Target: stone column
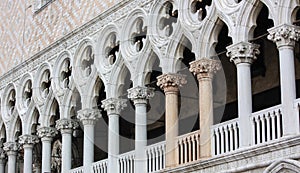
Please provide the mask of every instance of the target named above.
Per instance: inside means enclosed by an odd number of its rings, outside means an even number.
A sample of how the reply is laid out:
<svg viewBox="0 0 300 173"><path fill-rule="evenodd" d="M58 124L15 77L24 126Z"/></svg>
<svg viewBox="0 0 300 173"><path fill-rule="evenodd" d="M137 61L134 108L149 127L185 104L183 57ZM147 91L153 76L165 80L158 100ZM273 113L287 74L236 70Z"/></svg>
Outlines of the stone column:
<svg viewBox="0 0 300 173"><path fill-rule="evenodd" d="M166 111L165 115L166 127L166 167L174 167L178 165L179 164L178 155L178 149L176 137L178 136L178 101L179 87L187 83L185 76L178 74L163 74L157 78L158 80L157 85L161 87L164 91L166 96L165 95L166 101L165 100Z"/></svg>
<svg viewBox="0 0 300 173"><path fill-rule="evenodd" d="M199 84L199 112L200 142L200 158L203 159L211 157L211 137L210 128L213 124L213 90L212 81L214 73L221 69L221 65L220 61L210 59L202 58L204 59L197 60L190 63L190 70L195 76L196 74Z"/></svg>
<svg viewBox="0 0 300 173"><path fill-rule="evenodd" d="M119 156L119 128L119 118L121 111L126 105L126 100L122 99L110 98L102 101L102 106L107 113L109 119L108 122L108 128L109 126L108 133L108 173L115 173L119 172L118 156Z"/></svg>
<svg viewBox="0 0 300 173"><path fill-rule="evenodd" d="M32 135L23 135L19 137L19 143L23 146L24 152L24 173L32 173L33 171L33 148L35 144L39 142L39 140L38 136Z"/></svg>
<svg viewBox="0 0 300 173"><path fill-rule="evenodd" d="M79 111L78 112L78 118L82 123L84 127L84 143L83 160L84 172L92 172L92 164L94 161L94 127L96 123L96 122L101 116L100 110L96 109L84 109Z"/></svg>
<svg viewBox="0 0 300 173"><path fill-rule="evenodd" d="M16 166L17 154L19 146L19 144L15 142L6 142L5 144L4 142L4 146L3 148L6 153L8 157L8 169L7 169L9 173L17 173Z"/></svg>
<svg viewBox="0 0 300 173"><path fill-rule="evenodd" d="M1 149L0 154L0 173L5 173L5 171L6 163L7 159L5 151Z"/></svg>
<svg viewBox="0 0 300 173"><path fill-rule="evenodd" d="M147 142L147 109L148 99L154 96L154 89L152 88L143 87L137 86L137 87L129 89L128 92L128 98L132 100L134 102L135 108L135 165L135 170L138 172L147 172L147 156L146 152Z"/></svg>
<svg viewBox="0 0 300 173"><path fill-rule="evenodd" d="M295 70L294 59L294 52L295 42L299 40L300 34L300 27L286 24L274 27L268 30L269 32L268 39L269 39L276 43L277 47L279 51L280 75L281 98L283 118L283 135L285 136L297 134L299 133L299 118L298 114L294 109L293 105L296 98Z"/></svg>
<svg viewBox="0 0 300 173"><path fill-rule="evenodd" d="M260 45L253 44L246 42L241 42L227 47L227 56L230 57L230 61L234 62L237 68L237 87L238 97L237 95L238 103L238 108L239 124L240 132L239 130L240 147L246 147L251 145L252 132L251 128L250 117L252 113L252 100L251 77L251 65L255 59L257 59L256 55L260 53L258 49Z"/></svg>
<svg viewBox="0 0 300 173"><path fill-rule="evenodd" d="M56 121L56 126L57 130L60 130L62 137L62 173L68 173L70 169L71 171L72 157L72 135L73 129L75 129L80 125L75 120L69 119L61 119Z"/></svg>
<svg viewBox="0 0 300 173"><path fill-rule="evenodd" d="M53 139L56 135L57 134L57 130L55 128L47 127L42 127L37 130L37 133L40 138L41 138L42 144L42 173L49 172L51 172L51 157L52 153L51 152L52 148L51 147L51 143Z"/></svg>

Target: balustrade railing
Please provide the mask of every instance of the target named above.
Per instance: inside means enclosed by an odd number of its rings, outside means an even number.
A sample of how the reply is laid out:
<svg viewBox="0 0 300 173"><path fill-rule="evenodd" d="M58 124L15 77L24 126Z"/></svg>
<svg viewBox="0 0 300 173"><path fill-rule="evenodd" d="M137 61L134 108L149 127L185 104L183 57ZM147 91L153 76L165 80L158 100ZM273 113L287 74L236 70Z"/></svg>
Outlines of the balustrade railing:
<svg viewBox="0 0 300 173"><path fill-rule="evenodd" d="M217 155L227 153L235 150L239 148L239 127L238 120L237 118L235 119L218 124L212 126L211 130L212 134L212 155Z"/></svg>
<svg viewBox="0 0 300 173"><path fill-rule="evenodd" d="M165 168L165 141L158 143L149 146L148 145L146 150L147 154L147 159L148 173L159 171Z"/></svg>
<svg viewBox="0 0 300 173"><path fill-rule="evenodd" d="M135 151L131 151L120 155L119 158L119 165L120 173L134 173L134 165Z"/></svg>
<svg viewBox="0 0 300 173"><path fill-rule="evenodd" d="M103 160L93 163L92 168L93 166L93 173L106 173L108 172L107 168L108 164L108 160L106 159L104 160Z"/></svg>
<svg viewBox="0 0 300 173"><path fill-rule="evenodd" d="M69 173L84 173L84 169L82 165L81 167L75 168L70 170Z"/></svg>
<svg viewBox="0 0 300 173"><path fill-rule="evenodd" d="M282 110L280 109L282 109L281 105L278 105L258 112L253 113L250 118L251 122L252 122L253 136L252 141L253 139L253 144L258 144L267 142L282 137L282 113L281 115Z"/></svg>
<svg viewBox="0 0 300 173"><path fill-rule="evenodd" d="M200 143L200 135L199 131L194 131L194 132L183 135L178 137L177 140L178 142L179 164L182 164L195 161L199 159L200 157L200 147L199 149Z"/></svg>

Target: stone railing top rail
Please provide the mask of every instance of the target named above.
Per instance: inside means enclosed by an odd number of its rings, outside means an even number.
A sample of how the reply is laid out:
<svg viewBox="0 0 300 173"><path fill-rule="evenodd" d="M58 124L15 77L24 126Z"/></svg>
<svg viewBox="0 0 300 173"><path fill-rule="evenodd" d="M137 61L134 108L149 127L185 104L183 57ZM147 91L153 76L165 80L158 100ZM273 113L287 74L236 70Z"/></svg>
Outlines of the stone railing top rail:
<svg viewBox="0 0 300 173"><path fill-rule="evenodd" d="M252 118L256 118L262 115L268 115L270 113L277 112L282 109L282 105L280 105L282 104L278 105L262 110L251 114L253 115L249 116Z"/></svg>
<svg viewBox="0 0 300 173"><path fill-rule="evenodd" d="M237 123L238 125L238 118L237 118L227 121L217 124L216 124L212 126L211 125L211 129L212 131L216 129L221 127L225 127L229 125L231 125Z"/></svg>

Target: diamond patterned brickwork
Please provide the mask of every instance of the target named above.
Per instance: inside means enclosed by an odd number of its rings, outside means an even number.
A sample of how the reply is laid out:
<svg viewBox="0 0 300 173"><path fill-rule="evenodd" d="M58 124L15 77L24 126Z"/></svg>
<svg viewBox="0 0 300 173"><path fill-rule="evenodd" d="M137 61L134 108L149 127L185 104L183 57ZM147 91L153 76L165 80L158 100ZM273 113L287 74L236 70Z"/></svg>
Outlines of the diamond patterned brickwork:
<svg viewBox="0 0 300 173"><path fill-rule="evenodd" d="M16 65L32 56L52 43L87 22L118 2L120 0L55 0L44 9L35 14L33 4L34 0L2 0L0 4L0 75L1 75Z"/></svg>

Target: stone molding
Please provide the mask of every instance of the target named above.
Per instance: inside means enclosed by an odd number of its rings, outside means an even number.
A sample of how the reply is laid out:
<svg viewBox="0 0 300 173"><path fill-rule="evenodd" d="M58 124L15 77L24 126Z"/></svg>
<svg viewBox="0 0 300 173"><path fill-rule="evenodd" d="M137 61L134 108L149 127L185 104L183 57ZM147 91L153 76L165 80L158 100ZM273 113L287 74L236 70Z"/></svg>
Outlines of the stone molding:
<svg viewBox="0 0 300 173"><path fill-rule="evenodd" d="M190 63L190 69L189 67L190 72L192 72L196 77L197 75L198 80L200 80L204 78L213 78L213 76L217 71L221 69L222 66L220 61L219 60L215 60L206 58L202 58L202 59L197 60Z"/></svg>
<svg viewBox="0 0 300 173"><path fill-rule="evenodd" d="M38 129L37 130L37 135L41 138L43 139L41 140L52 140L52 138L56 136L58 132L57 131L55 128L49 127L42 127Z"/></svg>
<svg viewBox="0 0 300 173"><path fill-rule="evenodd" d="M19 143L24 146L25 145L32 145L32 146L37 143L39 142L39 140L38 136L34 135L23 135L19 137Z"/></svg>
<svg viewBox="0 0 300 173"><path fill-rule="evenodd" d="M86 108L88 109L83 109L79 111L78 112L77 118L84 124L82 125L95 125L97 120L100 118L101 118L101 114L100 110L96 109L92 109Z"/></svg>
<svg viewBox="0 0 300 173"><path fill-rule="evenodd" d="M226 47L227 51L226 55L230 58L230 61L235 63L236 65L242 63L246 63L251 64L257 59L256 54L257 56L260 52L259 49L259 45L247 42L240 42Z"/></svg>
<svg viewBox="0 0 300 173"><path fill-rule="evenodd" d="M127 106L126 101L128 100L124 99L110 98L108 99L106 99L102 101L102 109L103 107L106 112L107 110L107 114L110 115L120 115L122 109Z"/></svg>
<svg viewBox="0 0 300 173"><path fill-rule="evenodd" d="M170 92L179 92L179 87L181 87L185 84L187 84L186 76L181 74L170 73L168 74L163 74L157 77L157 84L160 88L164 90L165 93Z"/></svg>
<svg viewBox="0 0 300 173"><path fill-rule="evenodd" d="M19 144L15 142L7 142L3 144L4 146L3 145L3 149L8 155L9 153L10 152L17 152L19 148Z"/></svg>
<svg viewBox="0 0 300 173"><path fill-rule="evenodd" d="M295 42L299 40L300 36L300 27L298 26L291 25L287 24L284 24L268 29L269 34L267 38L275 43L276 43L277 47L279 48L283 46L290 46L294 47L295 46Z"/></svg>
<svg viewBox="0 0 300 173"><path fill-rule="evenodd" d="M70 119L59 119L61 120L57 120L56 123L56 129L60 131L61 131L61 133L67 132L71 133L73 129L75 129L79 127L79 123L77 121Z"/></svg>
<svg viewBox="0 0 300 173"><path fill-rule="evenodd" d="M135 104L139 104L139 103L143 104L147 104L147 100L148 100L154 96L154 88L146 87L137 86L137 87L126 90L128 91L128 98L132 100L134 103Z"/></svg>

